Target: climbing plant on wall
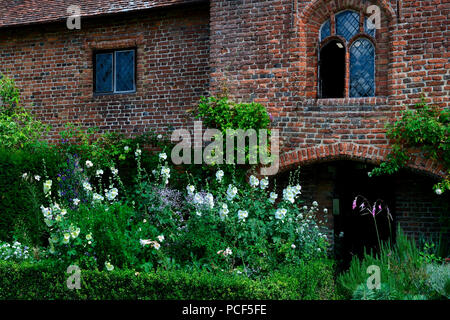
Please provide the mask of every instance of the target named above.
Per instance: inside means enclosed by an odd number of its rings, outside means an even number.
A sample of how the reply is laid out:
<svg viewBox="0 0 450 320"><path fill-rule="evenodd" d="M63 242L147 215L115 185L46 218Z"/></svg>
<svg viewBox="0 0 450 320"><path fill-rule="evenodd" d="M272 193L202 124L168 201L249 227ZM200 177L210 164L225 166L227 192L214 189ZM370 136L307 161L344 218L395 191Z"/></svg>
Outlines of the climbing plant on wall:
<svg viewBox="0 0 450 320"><path fill-rule="evenodd" d="M392 149L385 162L381 163L379 167L375 168L370 174L374 176L384 174L393 174L406 165L412 154L418 151L422 152L427 159L431 159L437 161L443 165L446 171L446 176L438 183L433 188L438 195L450 189L450 142L449 138L450 128L450 111L446 109L441 110L440 108L427 104L424 99L412 109L404 111L399 119L393 123L387 125L388 130L387 135L392 143Z"/></svg>

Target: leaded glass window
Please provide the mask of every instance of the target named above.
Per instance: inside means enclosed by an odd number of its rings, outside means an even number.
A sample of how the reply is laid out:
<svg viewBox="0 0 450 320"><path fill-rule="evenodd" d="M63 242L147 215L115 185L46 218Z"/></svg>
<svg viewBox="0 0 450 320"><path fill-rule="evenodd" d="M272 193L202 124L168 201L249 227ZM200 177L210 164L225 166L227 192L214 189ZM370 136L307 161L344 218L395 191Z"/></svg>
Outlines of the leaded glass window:
<svg viewBox="0 0 450 320"><path fill-rule="evenodd" d="M376 29L374 24L366 17L365 16L364 23L364 28L365 32L374 38L375 38L375 33Z"/></svg>
<svg viewBox="0 0 450 320"><path fill-rule="evenodd" d="M107 52L100 52L95 54L95 93L116 93L135 92L135 49L132 50L119 50Z"/></svg>
<svg viewBox="0 0 450 320"><path fill-rule="evenodd" d="M374 96L375 92L375 52L373 44L368 39L360 38L353 43L350 48L350 91L349 93L350 97L367 97Z"/></svg>
<svg viewBox="0 0 450 320"><path fill-rule="evenodd" d="M320 41L324 40L327 37L331 35L330 20L327 20L327 21L323 23L320 29Z"/></svg>
<svg viewBox="0 0 450 320"><path fill-rule="evenodd" d="M134 64L134 50L130 50L126 51L116 51L115 54L115 92L127 92L134 91L134 73L135 69Z"/></svg>
<svg viewBox="0 0 450 320"><path fill-rule="evenodd" d="M103 53L96 55L96 79L95 77L96 82L96 86L95 91L101 93L109 92L113 91L113 57L112 53Z"/></svg>
<svg viewBox="0 0 450 320"><path fill-rule="evenodd" d="M359 24L360 18L359 13L353 12L355 11L346 10L335 15L336 27L336 34L344 37L348 41L354 36L359 33Z"/></svg>
<svg viewBox="0 0 450 320"><path fill-rule="evenodd" d="M361 16L360 13L350 10L345 10L332 16L322 24L318 35L320 44L318 70L319 77L318 82L318 91L321 98L362 97L370 97L375 95L375 47L372 41L375 37L376 29L367 16ZM336 34L343 38L335 38ZM334 20L334 28L331 27ZM364 29L360 29L361 23ZM367 37L368 34L371 38Z"/></svg>

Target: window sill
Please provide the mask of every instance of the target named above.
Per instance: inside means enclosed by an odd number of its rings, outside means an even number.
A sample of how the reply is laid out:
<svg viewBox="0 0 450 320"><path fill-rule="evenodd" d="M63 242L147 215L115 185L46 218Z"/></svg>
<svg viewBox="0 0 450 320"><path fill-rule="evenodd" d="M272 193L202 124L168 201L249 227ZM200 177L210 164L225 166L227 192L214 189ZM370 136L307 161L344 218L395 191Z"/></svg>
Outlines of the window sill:
<svg viewBox="0 0 450 320"><path fill-rule="evenodd" d="M370 105L374 106L379 105L388 105L388 97L364 97L362 98L339 98L311 99L307 99L303 101L303 105L308 106L355 106Z"/></svg>
<svg viewBox="0 0 450 320"><path fill-rule="evenodd" d="M123 96L134 95L138 92L136 91L133 91L129 92L122 92L112 93L114 92L108 93L93 93L93 98L102 97L115 97L119 98Z"/></svg>

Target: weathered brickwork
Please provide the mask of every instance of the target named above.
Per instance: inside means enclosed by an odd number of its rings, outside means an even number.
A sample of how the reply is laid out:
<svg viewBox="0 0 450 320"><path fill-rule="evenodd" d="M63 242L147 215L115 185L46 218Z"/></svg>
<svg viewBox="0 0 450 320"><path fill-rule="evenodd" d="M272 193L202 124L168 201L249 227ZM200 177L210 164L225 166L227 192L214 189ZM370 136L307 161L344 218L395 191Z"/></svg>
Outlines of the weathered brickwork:
<svg viewBox="0 0 450 320"><path fill-rule="evenodd" d="M235 1L217 0L211 2L211 90L218 90L225 85L236 99L252 100L264 103L275 118L274 126L282 130L284 158L283 166L343 155L376 162L384 157L389 146L385 134L385 123L397 117L404 108L420 101L421 94L425 95L428 101L443 107L449 107L449 83L448 40L449 34L447 21L449 9L444 0L432 1L356 1L352 0L332 1L317 0L313 1L289 0ZM330 15L345 9L354 9L364 14L366 6L376 3L381 9L381 29L376 32L376 97L368 98L317 99L317 77L318 33L319 27ZM411 163L412 167L439 175L443 173L441 168L420 159Z"/></svg>
<svg viewBox="0 0 450 320"><path fill-rule="evenodd" d="M145 14L135 14L96 19L82 19L82 30L67 30L65 22L36 27L27 27L4 30L0 33L0 71L13 75L22 91L23 102L27 105L33 104L33 112L41 119L53 127L51 138L55 139L59 130L67 122L78 122L87 126L97 126L104 130L114 130L130 134L143 131L150 127L162 132L166 130L168 125L175 127L182 126L191 121L186 115L185 111L195 105L200 96L207 94L209 79L209 6L202 4L168 10L155 9ZM117 49L132 47L137 48L137 93L110 95L94 95L93 90L93 51L100 49Z"/></svg>

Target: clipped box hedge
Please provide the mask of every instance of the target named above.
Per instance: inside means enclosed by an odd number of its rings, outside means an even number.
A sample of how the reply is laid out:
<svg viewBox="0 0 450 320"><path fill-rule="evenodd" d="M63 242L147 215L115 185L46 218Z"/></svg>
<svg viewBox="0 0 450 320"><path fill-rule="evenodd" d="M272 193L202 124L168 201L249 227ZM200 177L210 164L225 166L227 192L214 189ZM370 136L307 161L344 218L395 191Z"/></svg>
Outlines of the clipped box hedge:
<svg viewBox="0 0 450 320"><path fill-rule="evenodd" d="M56 268L44 263L23 263L19 264L0 261L0 299L49 300L60 299L67 300L80 299L97 300L112 300L119 299L134 300L138 299L159 300L237 300L241 299L254 300L263 300L336 299L334 285L332 264L328 261L315 263L305 266L305 268L288 273L284 272L278 273L261 281L253 280L241 275L234 275L221 273L176 271L161 271L150 273L137 273L132 270L94 271L81 271L81 288L70 290L67 286L67 279L70 275L62 268Z"/></svg>

